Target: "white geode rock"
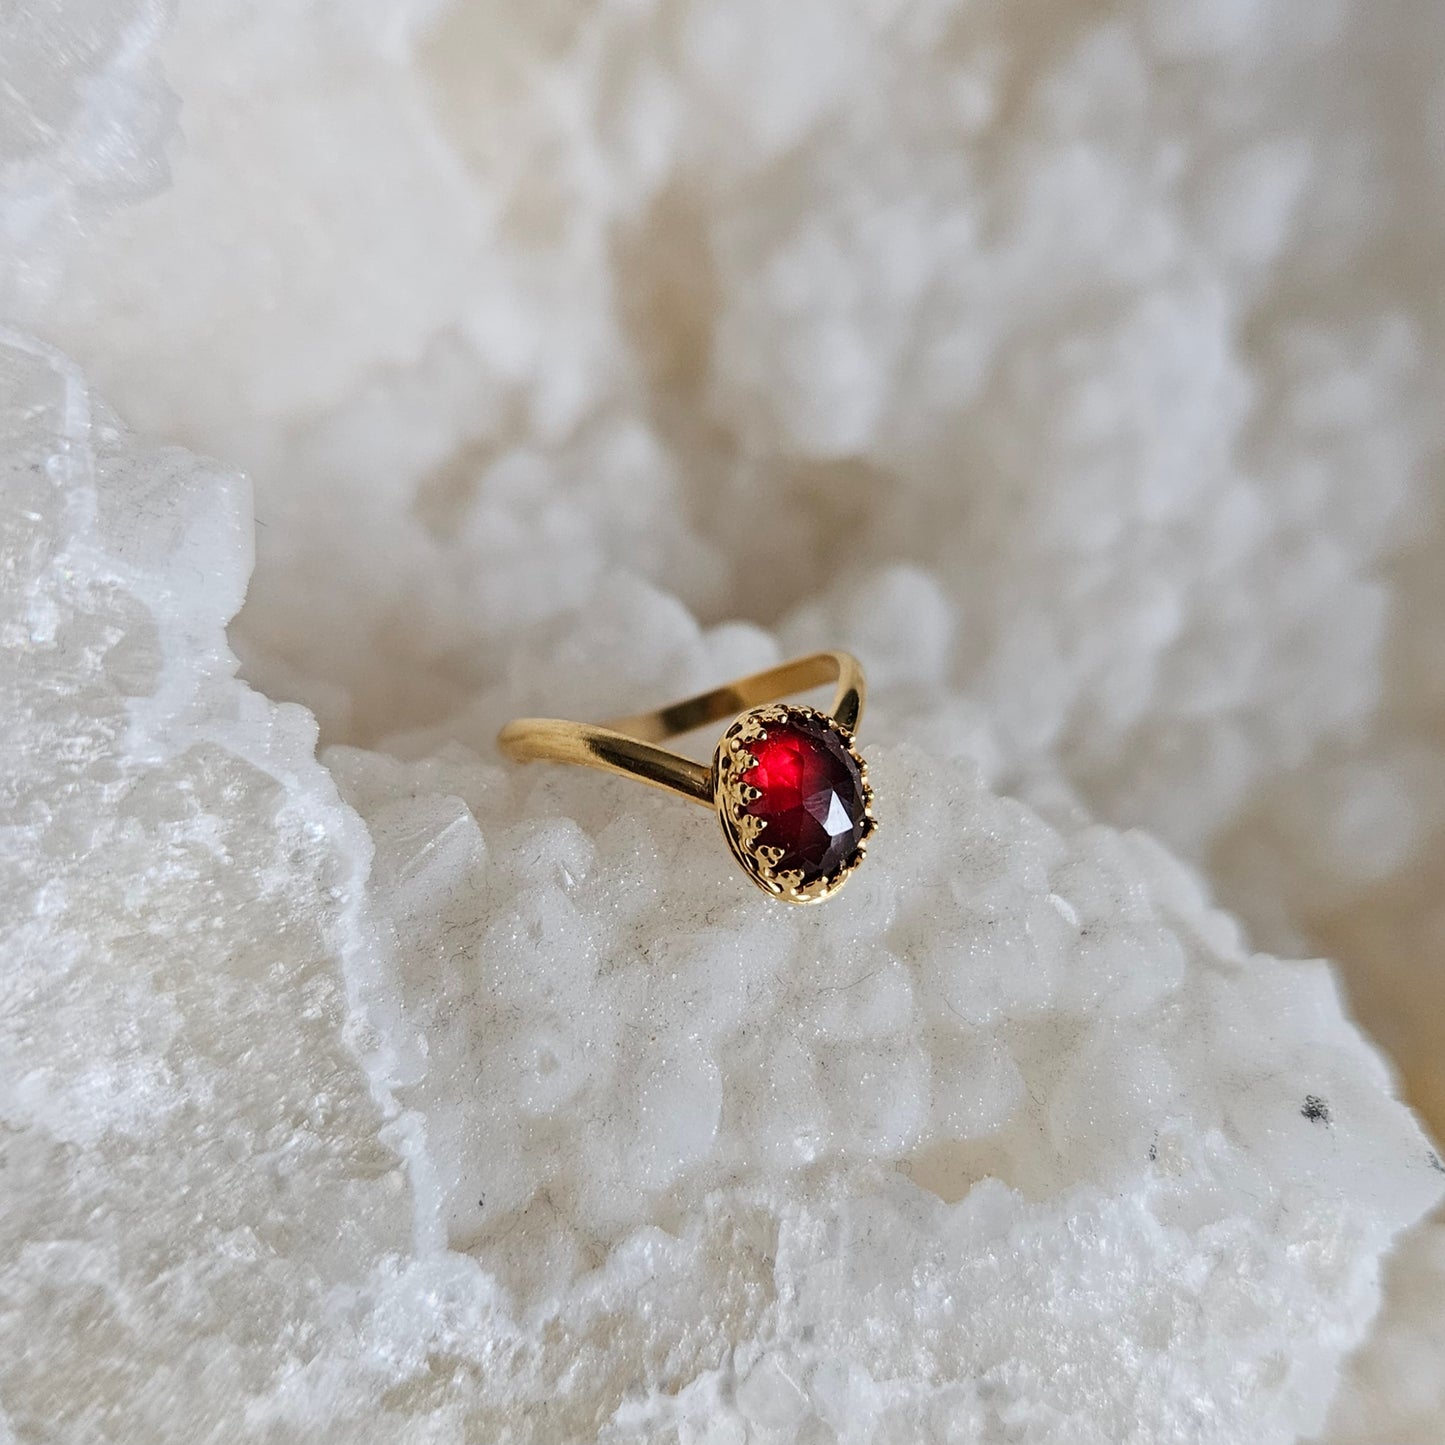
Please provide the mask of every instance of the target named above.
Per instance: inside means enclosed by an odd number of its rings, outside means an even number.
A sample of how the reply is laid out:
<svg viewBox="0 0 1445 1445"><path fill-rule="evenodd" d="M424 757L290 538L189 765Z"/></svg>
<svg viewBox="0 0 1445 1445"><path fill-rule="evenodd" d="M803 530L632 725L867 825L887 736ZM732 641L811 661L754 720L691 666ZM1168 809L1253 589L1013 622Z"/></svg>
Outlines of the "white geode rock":
<svg viewBox="0 0 1445 1445"><path fill-rule="evenodd" d="M139 445L93 407L80 374L53 353L12 337L0 352L5 706L3 1112L7 1138L0 1229L0 1402L16 1439L834 1440L1286 1441L1321 1425L1342 1354L1360 1340L1377 1303L1380 1254L1445 1191L1439 1160L1392 1092L1390 1071L1344 1016L1328 968L1253 955L1189 873L1146 836L1042 816L985 788L973 764L925 745L948 713L940 701L912 744L863 727L883 822L864 872L824 908L786 911L743 882L707 813L615 780L553 768L503 769L457 739L534 690L605 711L609 686L670 692L776 655L776 643L750 628L707 632L631 584L602 589L586 655L569 642L539 649L528 672L493 689L448 740L313 755L314 723L237 682L222 630L242 599L252 546L246 487L182 452ZM902 636L919 618L902 580L891 626ZM627 673L635 655L662 659L646 679ZM873 624L890 628L886 588Z"/></svg>
<svg viewBox="0 0 1445 1445"><path fill-rule="evenodd" d="M461 738L482 752L510 710L624 708L775 655L764 634L692 621L746 615L794 648L853 645L878 683L868 735L966 759L1072 833L1086 813L1145 827L1186 853L1273 951L1340 955L1359 1011L1400 1063L1414 1097L1439 1116L1445 934L1438 840L1445 826L1445 516L1439 507L1445 344L1437 259L1445 223L1445 6L1383 7L1356 0L1129 0L1093 9L935 0L844 6L813 0L633 0L583 7L420 0L337 6L326 0L31 0L0 12L0 310L72 352L128 419L248 467L257 487L258 568L232 638L253 683L312 708L327 739L366 744L402 728L447 721L396 746L418 757ZM1445 1436L1437 1227L1405 1242L1389 1276L1397 1299L1338 1407L1339 1439L1415 1441ZM274 756L327 785L285 710ZM420 1065L395 1041L396 1060L372 1060L381 1088ZM154 1420L181 1429L161 1371ZM608 677L586 662L608 630Z"/></svg>

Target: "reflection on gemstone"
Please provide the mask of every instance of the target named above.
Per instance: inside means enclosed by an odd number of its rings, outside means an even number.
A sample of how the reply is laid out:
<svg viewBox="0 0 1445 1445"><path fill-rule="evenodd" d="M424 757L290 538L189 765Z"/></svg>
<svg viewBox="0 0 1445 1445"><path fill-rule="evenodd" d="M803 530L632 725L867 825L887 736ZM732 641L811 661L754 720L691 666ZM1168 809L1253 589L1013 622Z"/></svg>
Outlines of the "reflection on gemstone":
<svg viewBox="0 0 1445 1445"><path fill-rule="evenodd" d="M833 874L853 858L864 832L866 797L859 767L843 741L824 721L802 715L766 724L765 737L747 746L758 762L741 776L743 782L759 790L760 796L746 806L746 812L766 822L757 845L782 849L782 856L774 866L777 871L800 871L803 885Z"/></svg>

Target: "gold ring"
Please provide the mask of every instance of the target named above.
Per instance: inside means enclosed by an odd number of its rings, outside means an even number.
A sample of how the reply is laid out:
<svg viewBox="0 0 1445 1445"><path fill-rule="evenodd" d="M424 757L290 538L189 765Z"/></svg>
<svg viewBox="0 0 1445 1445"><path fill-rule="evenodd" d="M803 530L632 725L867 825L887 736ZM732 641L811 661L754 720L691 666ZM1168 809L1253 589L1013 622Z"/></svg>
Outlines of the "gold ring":
<svg viewBox="0 0 1445 1445"><path fill-rule="evenodd" d="M751 880L772 896L791 903L813 904L837 892L861 863L876 822L866 764L853 743L866 696L862 669L855 658L845 652L822 652L799 658L655 710L595 725L559 719L521 718L509 722L497 736L501 751L516 761L545 760L583 765L630 776L716 810L731 851ZM654 744L728 717L736 717L719 740L710 766ZM781 702L783 697L834 681L838 684L830 711Z"/></svg>

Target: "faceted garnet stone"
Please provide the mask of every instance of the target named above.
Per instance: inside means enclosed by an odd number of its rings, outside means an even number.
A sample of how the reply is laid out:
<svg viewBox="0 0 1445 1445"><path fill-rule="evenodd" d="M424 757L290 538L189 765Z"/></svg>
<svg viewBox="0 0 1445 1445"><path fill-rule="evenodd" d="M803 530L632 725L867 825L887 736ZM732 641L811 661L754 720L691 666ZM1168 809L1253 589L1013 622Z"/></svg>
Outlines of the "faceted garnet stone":
<svg viewBox="0 0 1445 1445"><path fill-rule="evenodd" d="M859 768L842 740L822 721L799 714L786 720L766 723L766 737L746 745L758 762L742 774L742 781L760 790L761 796L747 805L745 811L767 822L757 845L783 848L783 858L775 865L778 871L801 870L803 885L833 873L854 855L864 830L865 795Z"/></svg>

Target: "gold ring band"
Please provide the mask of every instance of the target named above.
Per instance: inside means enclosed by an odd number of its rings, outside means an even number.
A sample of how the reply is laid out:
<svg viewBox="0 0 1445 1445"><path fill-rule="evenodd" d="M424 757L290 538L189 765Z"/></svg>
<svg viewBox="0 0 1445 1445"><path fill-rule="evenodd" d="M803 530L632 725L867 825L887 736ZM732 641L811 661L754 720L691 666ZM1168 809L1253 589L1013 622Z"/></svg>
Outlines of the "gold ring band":
<svg viewBox="0 0 1445 1445"><path fill-rule="evenodd" d="M517 718L498 734L499 749L515 761L543 760L588 766L631 777L716 809L733 854L754 882L774 896L795 903L814 903L838 890L861 861L875 824L866 765L852 742L866 700L862 666L849 653L830 651L801 657L663 707L596 725L553 718ZM736 719L723 735L710 766L656 745L724 718ZM829 712L781 702L781 698L835 681L835 694Z"/></svg>

